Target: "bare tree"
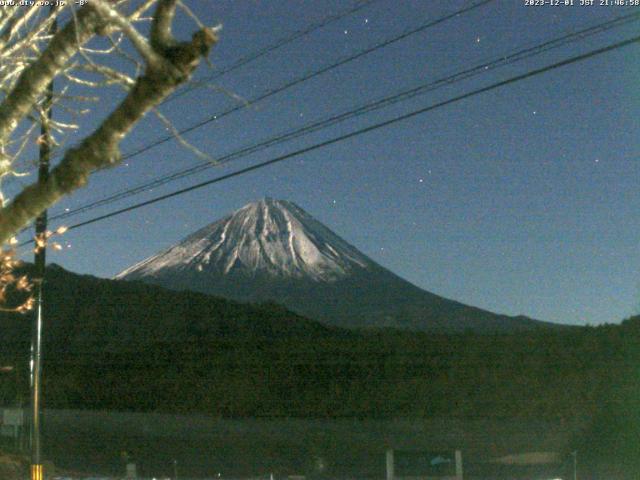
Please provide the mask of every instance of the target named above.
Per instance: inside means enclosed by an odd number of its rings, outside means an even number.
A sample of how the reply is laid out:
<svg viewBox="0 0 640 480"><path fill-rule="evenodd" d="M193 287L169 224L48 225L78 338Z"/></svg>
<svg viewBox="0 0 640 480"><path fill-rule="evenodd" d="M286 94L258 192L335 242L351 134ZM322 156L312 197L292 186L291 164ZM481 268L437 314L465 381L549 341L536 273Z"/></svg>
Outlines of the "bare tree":
<svg viewBox="0 0 640 480"><path fill-rule="evenodd" d="M0 15L0 180L21 175L30 145L43 141L40 137L40 127L44 122L60 158L46 181L33 183L24 187L11 199L0 198L0 244L5 244L32 219L66 195L86 184L91 173L120 163L120 144L140 119L189 78L217 40L217 27L204 27L181 0L90 0L81 7L76 7L73 1L61 2L51 9L37 2L29 6L3 6ZM72 147L64 147L83 120L65 121L87 114L88 102L96 100L102 90L114 86L126 90L123 98L114 103L109 113L94 130L75 140ZM191 17L198 27L188 42L174 39L172 28L178 7ZM67 114L63 120L52 120L46 114L48 103L53 103ZM47 98L47 88L55 78L57 94ZM60 26L54 32L51 27L55 21ZM88 91L96 94L77 94Z"/></svg>

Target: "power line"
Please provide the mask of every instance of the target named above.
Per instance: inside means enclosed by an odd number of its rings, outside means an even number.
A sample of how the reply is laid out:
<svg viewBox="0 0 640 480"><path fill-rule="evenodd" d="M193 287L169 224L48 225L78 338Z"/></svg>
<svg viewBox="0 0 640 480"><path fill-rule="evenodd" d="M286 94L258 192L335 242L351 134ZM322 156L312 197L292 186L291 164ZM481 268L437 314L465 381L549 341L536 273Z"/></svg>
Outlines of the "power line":
<svg viewBox="0 0 640 480"><path fill-rule="evenodd" d="M277 94L287 89L323 74L366 55L416 34L438 25L450 19L471 11L494 1L495 0L481 0L473 4L458 10L422 24L403 33L367 48L313 72L304 75L296 79L269 91L249 101L249 103L256 103L269 97ZM180 131L176 133L181 136L214 121L241 109L245 107L242 105L227 110L219 114L212 115L207 119ZM137 150L125 154L121 157L121 161L128 159L141 154L153 148L176 138L176 135L169 135L153 142Z"/></svg>
<svg viewBox="0 0 640 480"><path fill-rule="evenodd" d="M325 147L370 132L392 125L442 107L447 106L472 97L481 94L572 64L577 63L602 54L625 47L640 41L640 35L580 55L533 70L451 98L370 126L359 129L274 158L219 177L215 178L121 209L69 226L67 230L73 230L91 224L128 212L177 196L257 170ZM23 242L20 246L31 244L33 240Z"/></svg>
<svg viewBox="0 0 640 480"><path fill-rule="evenodd" d="M308 35L334 22L363 9L378 0L362 0L353 7L336 14L330 15L316 23L310 25L302 30L294 32L290 35L280 39L268 46L242 57L231 65L209 76L198 83L177 92L161 103L164 104L168 103L203 86L203 84L212 82L218 78L268 54L298 39Z"/></svg>
<svg viewBox="0 0 640 480"><path fill-rule="evenodd" d="M159 177L149 182L116 193L69 211L50 217L54 219L64 219L112 203L191 175L265 149L274 145L323 129L341 122L394 104L474 76L499 67L505 66L587 37L640 19L640 12L621 16L605 22L572 32L540 44L517 51L474 66L439 79L363 105L357 108L320 120L242 148L219 158L215 164L206 162Z"/></svg>
<svg viewBox="0 0 640 480"><path fill-rule="evenodd" d="M242 57L231 65L213 74L197 84L179 91L162 101L160 105L168 103L183 95L202 87L204 85L251 62L276 50L285 45L310 34L330 24L362 9L379 0L361 0L356 6L339 13L327 16L318 22L310 25L303 30L297 31L286 37L281 38L272 44L264 48L248 54L244 57ZM139 153L133 152L124 156L123 160ZM53 159L59 159L61 155L56 155ZM232 112L224 112L220 115L225 115ZM174 139L174 136L169 137Z"/></svg>
<svg viewBox="0 0 640 480"><path fill-rule="evenodd" d="M448 20L469 12L496 0L482 0L476 3L422 24L401 34L374 45L317 70L303 75L287 83L266 92L248 101L249 104L254 104L314 78L390 45L400 41L412 35L419 33L436 26ZM179 136L189 133L205 125L245 108L245 104L241 104L214 115L206 119L182 130L178 131ZM176 135L167 135L148 144L138 149L123 155L121 160L125 160L141 154L176 138Z"/></svg>
<svg viewBox="0 0 640 480"><path fill-rule="evenodd" d="M250 104L258 103L263 100L332 70L378 50L447 21L451 19L490 3L495 0L482 0L473 4L420 25L396 36L383 41L317 70L303 75L287 83L266 92L250 100ZM181 136L244 108L244 104L228 109L220 113L211 115L206 119L177 132ZM123 155L121 161L130 159L176 138L176 135L168 135L152 142L138 149Z"/></svg>

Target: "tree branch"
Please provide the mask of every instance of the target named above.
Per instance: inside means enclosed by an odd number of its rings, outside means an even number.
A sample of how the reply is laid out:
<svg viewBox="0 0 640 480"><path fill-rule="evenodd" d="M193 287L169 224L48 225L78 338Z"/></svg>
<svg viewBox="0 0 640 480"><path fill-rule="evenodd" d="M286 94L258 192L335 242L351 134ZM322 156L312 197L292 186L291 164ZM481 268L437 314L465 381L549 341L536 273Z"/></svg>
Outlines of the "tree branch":
<svg viewBox="0 0 640 480"><path fill-rule="evenodd" d="M108 18L111 22L118 26L127 36L143 59L150 65L157 66L153 64L163 61L162 60L147 41L145 37L137 31L129 19L120 14L116 9L112 7L104 0L95 0L92 6L101 13L104 18Z"/></svg>
<svg viewBox="0 0 640 480"><path fill-rule="evenodd" d="M147 112L159 103L190 77L202 58L207 56L211 48L217 41L216 29L206 28L195 33L191 41L178 43L170 37L161 37L163 42L167 42L162 50L157 52L162 55L163 61L158 64L147 65L144 75L138 78L127 96L99 127L78 146L67 151L60 163L53 169L47 181L33 184L27 187L5 208L0 209L0 243L4 243L17 231L42 212L64 196L86 184L91 173L97 170L117 164L120 160L119 146L121 141ZM163 15L172 18L171 8L167 9L172 0L161 1L155 14L154 23L165 26ZM3 117L0 115L0 135L7 129L2 123ZM50 74L55 68L42 66ZM54 41L47 50L52 50ZM65 49L62 54L69 56ZM31 85L32 91L37 87ZM62 64L57 60L56 65Z"/></svg>
<svg viewBox="0 0 640 480"><path fill-rule="evenodd" d="M77 15L77 21L72 21L53 38L47 48L37 60L23 71L15 86L0 105L0 146L4 145L21 120L29 113L49 84L62 70L67 62L77 53L80 47L95 35L96 29L103 23L99 13L91 8L83 7Z"/></svg>
<svg viewBox="0 0 640 480"><path fill-rule="evenodd" d="M175 14L177 0L160 0L157 12L154 18L151 26L150 39L151 44L156 51L161 51L165 48L170 47L172 42L174 42L172 31L173 18Z"/></svg>

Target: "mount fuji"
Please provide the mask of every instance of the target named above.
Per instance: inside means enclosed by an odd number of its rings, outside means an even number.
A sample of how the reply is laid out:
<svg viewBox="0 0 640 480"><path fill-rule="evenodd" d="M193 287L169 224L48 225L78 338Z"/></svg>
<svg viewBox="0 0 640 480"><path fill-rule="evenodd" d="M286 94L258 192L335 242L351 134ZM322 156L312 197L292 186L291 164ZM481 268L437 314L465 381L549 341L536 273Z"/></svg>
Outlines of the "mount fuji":
<svg viewBox="0 0 640 480"><path fill-rule="evenodd" d="M386 327L444 333L471 331L490 333L523 330L555 325L521 316L513 317L496 314L447 299L421 289L381 266L355 248L292 202L267 198L248 205L192 234L179 243L134 265L117 275L117 279L142 281L176 290L191 290L243 301L258 302L273 301L309 318L331 325L349 328Z"/></svg>

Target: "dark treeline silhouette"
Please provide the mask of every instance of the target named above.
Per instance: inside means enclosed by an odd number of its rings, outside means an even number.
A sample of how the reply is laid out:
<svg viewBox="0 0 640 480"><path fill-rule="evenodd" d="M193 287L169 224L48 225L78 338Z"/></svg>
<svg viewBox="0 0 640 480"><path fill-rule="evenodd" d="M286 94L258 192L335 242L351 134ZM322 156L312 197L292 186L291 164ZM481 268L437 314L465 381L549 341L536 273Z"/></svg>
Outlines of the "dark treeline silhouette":
<svg viewBox="0 0 640 480"><path fill-rule="evenodd" d="M191 292L173 292L154 286L76 275L54 266L48 271L44 347L44 396L46 408L66 408L177 412L201 412L220 417L390 418L401 417L479 417L547 419L559 422L584 418L588 426L573 443L587 469L589 462L627 471L640 471L638 414L640 410L639 363L640 317L631 318L618 325L564 329L541 329L529 332L487 335L472 334L442 335L387 330L350 331L329 327L304 319L275 304L246 305ZM0 319L2 364L14 364L18 369L0 376L0 401L6 404L28 397L26 367L29 347L29 317L4 313Z"/></svg>

